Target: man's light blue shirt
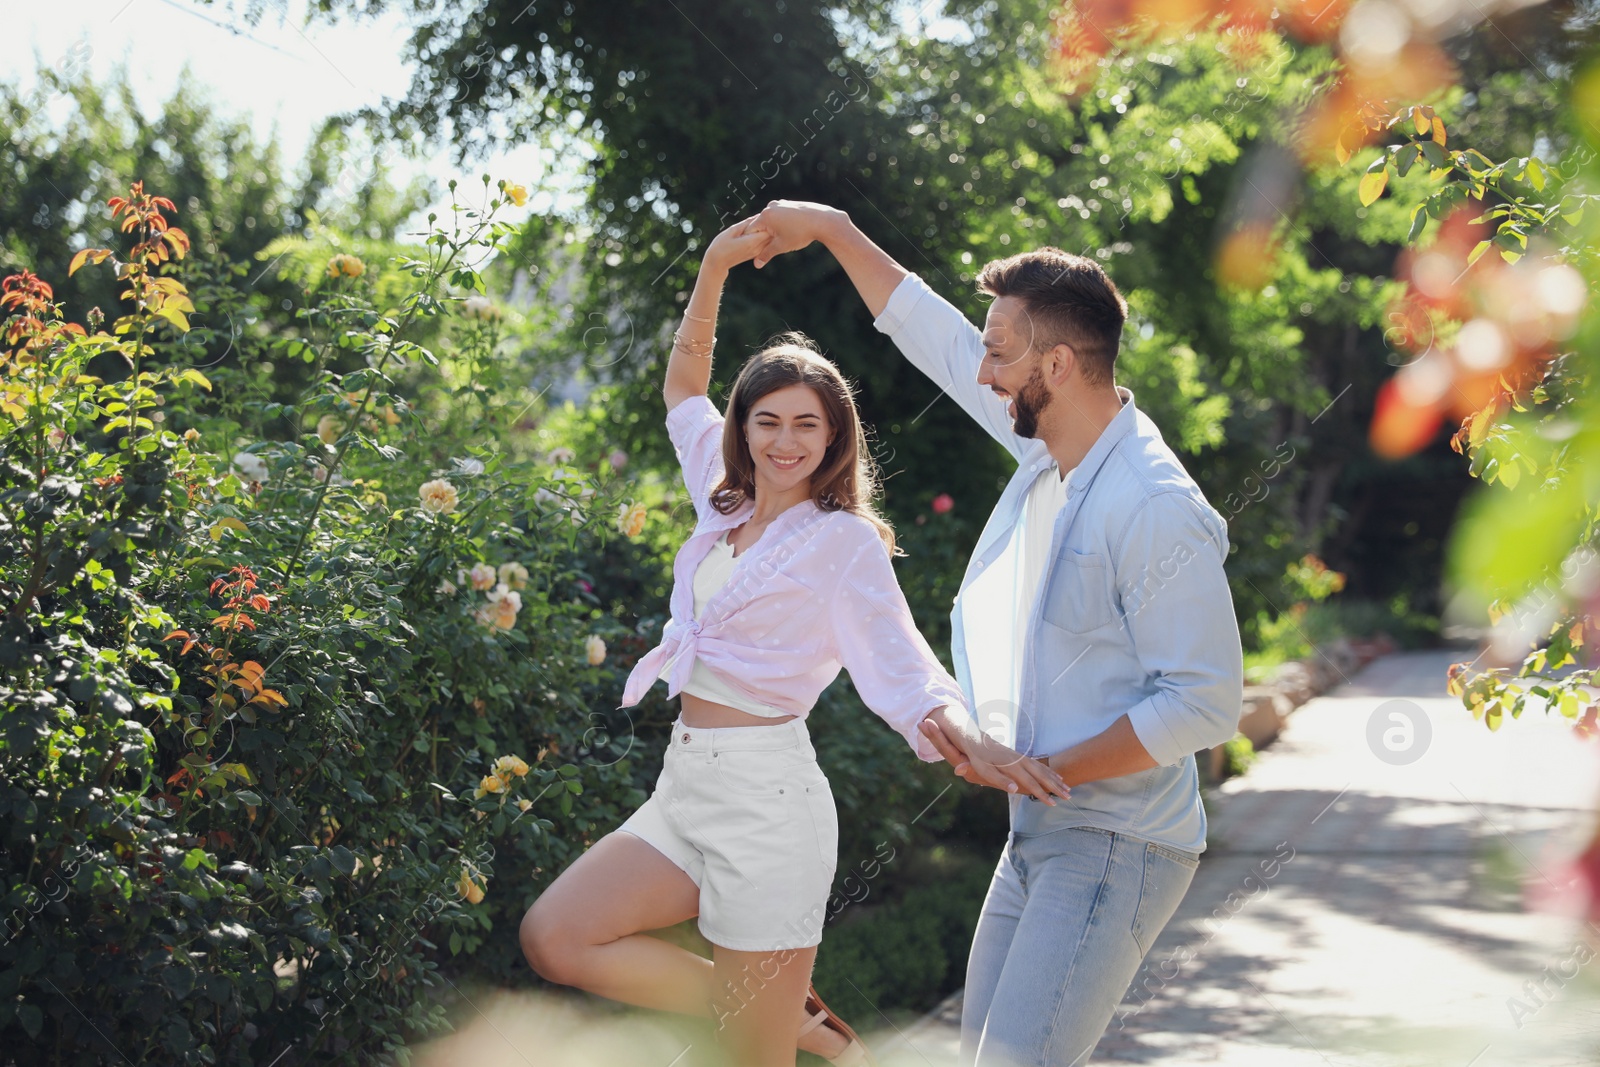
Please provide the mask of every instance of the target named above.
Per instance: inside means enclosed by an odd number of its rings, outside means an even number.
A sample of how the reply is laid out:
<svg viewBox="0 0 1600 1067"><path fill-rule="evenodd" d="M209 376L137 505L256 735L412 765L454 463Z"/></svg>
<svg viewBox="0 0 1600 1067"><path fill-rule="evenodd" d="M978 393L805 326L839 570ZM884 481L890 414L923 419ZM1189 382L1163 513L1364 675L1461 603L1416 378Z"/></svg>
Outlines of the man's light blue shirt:
<svg viewBox="0 0 1600 1067"><path fill-rule="evenodd" d="M1051 806L1018 796L1011 799L1011 825L1020 834L1088 825L1195 852L1205 849L1206 822L1193 753L1234 737L1241 711L1243 675L1239 633L1223 565L1228 553L1226 526L1127 390L1118 388L1124 405L1068 478L1066 501L1056 516L1050 557L1038 588L1020 589L1015 581L973 583L990 567L1013 558L1025 501L1037 475L1055 463L1043 442L1015 434L1004 401L976 379L985 350L979 330L914 274L898 286L874 325L1012 455L1019 465L995 505L970 560L951 614L953 667L982 727L1014 718L1015 748L1041 758L1102 733L1124 714L1158 767L1128 775L1075 785L1070 799ZM980 677L1016 679L990 691L974 692L972 663L1020 656L1019 671L979 671ZM1028 619L1020 645L1002 620L1020 617Z"/></svg>

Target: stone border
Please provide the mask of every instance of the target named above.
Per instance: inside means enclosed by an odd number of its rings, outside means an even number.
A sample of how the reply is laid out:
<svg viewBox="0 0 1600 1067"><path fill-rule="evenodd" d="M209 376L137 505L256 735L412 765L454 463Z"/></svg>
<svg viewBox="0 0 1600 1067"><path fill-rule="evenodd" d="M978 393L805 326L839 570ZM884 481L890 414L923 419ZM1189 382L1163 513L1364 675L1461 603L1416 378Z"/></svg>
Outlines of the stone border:
<svg viewBox="0 0 1600 1067"><path fill-rule="evenodd" d="M1316 654L1306 659L1288 661L1274 668L1262 684L1245 686L1238 732L1250 740L1255 750L1260 750L1277 738L1290 714L1302 705L1346 679L1375 659L1399 650L1397 644L1385 633L1369 638L1340 637L1319 648ZM1226 779L1226 747L1220 745L1195 753L1204 784L1215 785Z"/></svg>

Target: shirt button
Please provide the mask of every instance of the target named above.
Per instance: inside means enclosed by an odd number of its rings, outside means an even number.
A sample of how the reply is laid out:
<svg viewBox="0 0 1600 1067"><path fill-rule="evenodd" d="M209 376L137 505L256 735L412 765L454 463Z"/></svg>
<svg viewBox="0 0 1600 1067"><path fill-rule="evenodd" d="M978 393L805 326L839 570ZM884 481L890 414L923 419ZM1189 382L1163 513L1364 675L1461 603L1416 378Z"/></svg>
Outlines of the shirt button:
<svg viewBox="0 0 1600 1067"><path fill-rule="evenodd" d="M689 743L690 739L690 734L686 733L682 735L682 740L685 744Z"/></svg>

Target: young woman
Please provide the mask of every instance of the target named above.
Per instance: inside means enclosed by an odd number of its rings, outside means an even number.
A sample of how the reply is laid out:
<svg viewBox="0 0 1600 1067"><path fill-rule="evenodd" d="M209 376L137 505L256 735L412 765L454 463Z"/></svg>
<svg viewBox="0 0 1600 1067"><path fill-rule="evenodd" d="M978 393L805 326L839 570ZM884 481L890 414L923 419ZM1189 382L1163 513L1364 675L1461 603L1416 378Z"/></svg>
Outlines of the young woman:
<svg viewBox="0 0 1600 1067"><path fill-rule="evenodd" d="M640 809L570 866L528 910L520 930L529 964L546 979L637 1005L710 1017L734 1062L744 1067L793 1066L797 1046L843 1064L865 1062L865 1051L851 1029L826 1009L809 984L836 863L837 820L828 782L818 765L803 721L821 691L846 667L862 700L930 762L941 758L919 724L927 717L957 738L976 766L1047 802L1069 793L1055 773L982 735L965 712L963 694L915 628L890 564L894 534L871 507L875 481L851 392L836 368L798 335L788 335L749 359L734 382L725 419L707 399L717 306L728 270L759 253L770 236L747 220L720 233L709 246L668 361L664 388L668 427L697 516L697 527L676 555L670 617L660 645L638 661L625 687L623 706L632 706L662 676L682 702L656 790ZM712 961L643 933L693 918L713 948Z"/></svg>

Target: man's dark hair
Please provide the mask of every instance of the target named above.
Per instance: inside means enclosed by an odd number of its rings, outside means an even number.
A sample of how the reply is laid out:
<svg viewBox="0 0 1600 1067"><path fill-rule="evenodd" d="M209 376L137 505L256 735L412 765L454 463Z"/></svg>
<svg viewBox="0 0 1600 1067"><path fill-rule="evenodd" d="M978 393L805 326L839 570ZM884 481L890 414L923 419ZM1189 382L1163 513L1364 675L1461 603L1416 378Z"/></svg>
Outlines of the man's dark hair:
<svg viewBox="0 0 1600 1067"><path fill-rule="evenodd" d="M994 297L1017 297L1031 319L1034 350L1042 352L1059 343L1069 344L1079 357L1086 382L1095 385L1110 383L1127 310L1124 298L1096 261L1049 246L988 263L977 276L978 289Z"/></svg>

